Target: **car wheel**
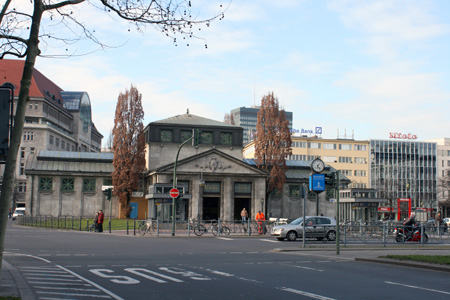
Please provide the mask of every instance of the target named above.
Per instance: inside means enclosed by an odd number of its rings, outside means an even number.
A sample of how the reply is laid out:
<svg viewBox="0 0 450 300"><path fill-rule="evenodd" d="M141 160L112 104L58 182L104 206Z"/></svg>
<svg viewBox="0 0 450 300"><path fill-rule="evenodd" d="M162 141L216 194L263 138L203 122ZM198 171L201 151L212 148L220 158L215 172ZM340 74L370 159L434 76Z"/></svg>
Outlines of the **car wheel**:
<svg viewBox="0 0 450 300"><path fill-rule="evenodd" d="M336 232L334 231L329 231L326 236L327 240L331 241L335 241L336 239Z"/></svg>
<svg viewBox="0 0 450 300"><path fill-rule="evenodd" d="M295 241L297 237L297 235L295 231L291 231L287 233L286 237L288 241Z"/></svg>
<svg viewBox="0 0 450 300"><path fill-rule="evenodd" d="M283 238L277 238L277 240L282 241L285 239Z"/></svg>

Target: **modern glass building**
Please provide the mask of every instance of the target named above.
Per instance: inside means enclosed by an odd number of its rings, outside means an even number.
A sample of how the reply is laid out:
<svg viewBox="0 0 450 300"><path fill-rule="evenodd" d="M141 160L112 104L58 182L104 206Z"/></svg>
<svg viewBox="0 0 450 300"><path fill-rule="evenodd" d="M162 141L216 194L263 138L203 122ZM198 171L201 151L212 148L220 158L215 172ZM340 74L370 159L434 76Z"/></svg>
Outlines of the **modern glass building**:
<svg viewBox="0 0 450 300"><path fill-rule="evenodd" d="M380 197L388 200L385 207L380 207L378 210L392 216L396 214L397 219L402 219L408 216L411 211L421 211L426 212L426 216L430 217L437 204L436 192L437 186L436 173L437 144L432 142L403 141L399 140L370 140L370 160L371 164L370 175L371 187L377 189Z"/></svg>
<svg viewBox="0 0 450 300"><path fill-rule="evenodd" d="M234 125L236 125L244 128L243 135L243 144L245 145L253 140L253 135L256 131L257 117L258 112L260 109L260 107L253 107L249 108L242 107L231 110L231 114L234 120ZM293 116L292 112L285 111L286 118L289 122L289 129L292 130Z"/></svg>

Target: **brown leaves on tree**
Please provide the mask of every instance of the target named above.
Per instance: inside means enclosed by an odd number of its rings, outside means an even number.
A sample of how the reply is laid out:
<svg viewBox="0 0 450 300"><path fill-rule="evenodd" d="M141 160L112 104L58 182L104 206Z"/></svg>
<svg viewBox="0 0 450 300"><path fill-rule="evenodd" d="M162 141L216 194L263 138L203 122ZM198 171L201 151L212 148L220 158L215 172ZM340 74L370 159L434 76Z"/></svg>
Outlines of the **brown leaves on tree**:
<svg viewBox="0 0 450 300"><path fill-rule="evenodd" d="M114 170L112 178L114 189L114 194L117 196L123 210L129 218L130 210L129 204L133 190L138 189L139 177L145 169L145 140L143 132L144 128L143 124L144 112L142 106L142 96L137 89L132 85L130 90L120 94L118 98L115 115L113 132L113 141L114 161L113 159Z"/></svg>
<svg viewBox="0 0 450 300"><path fill-rule="evenodd" d="M278 98L272 93L268 94L261 99L261 106L257 116L255 147L255 160L257 167L268 171L267 184L267 194L276 189L281 192L286 179L285 173L287 169L286 158L292 154L291 143L291 135L288 127L289 123L286 119L285 111L279 108Z"/></svg>

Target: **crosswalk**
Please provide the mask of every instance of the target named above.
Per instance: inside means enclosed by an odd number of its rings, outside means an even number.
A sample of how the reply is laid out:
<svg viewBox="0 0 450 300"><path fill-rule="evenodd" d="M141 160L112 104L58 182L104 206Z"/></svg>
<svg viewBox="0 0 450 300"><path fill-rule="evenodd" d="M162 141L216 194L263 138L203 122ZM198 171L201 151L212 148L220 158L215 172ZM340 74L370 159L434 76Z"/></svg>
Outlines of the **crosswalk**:
<svg viewBox="0 0 450 300"><path fill-rule="evenodd" d="M29 285L34 288L38 299L45 300L72 299L82 298L87 299L111 299L122 300L122 298L107 290L93 282L61 266L25 266L19 268Z"/></svg>

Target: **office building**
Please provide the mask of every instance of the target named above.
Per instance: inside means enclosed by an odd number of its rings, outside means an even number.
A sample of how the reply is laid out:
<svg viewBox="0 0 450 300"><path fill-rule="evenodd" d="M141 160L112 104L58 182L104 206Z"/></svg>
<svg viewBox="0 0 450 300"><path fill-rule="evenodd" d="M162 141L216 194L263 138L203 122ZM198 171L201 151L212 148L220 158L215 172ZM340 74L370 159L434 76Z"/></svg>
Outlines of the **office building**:
<svg viewBox="0 0 450 300"><path fill-rule="evenodd" d="M261 108L255 106L250 108L242 107L231 110L231 115L234 121L234 125L240 126L244 129L243 134L243 143L244 145L252 141L253 141L254 135L256 131L257 117L258 112ZM292 132L293 120L293 113L291 112L285 111L287 121L289 121L288 127Z"/></svg>

